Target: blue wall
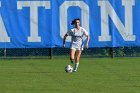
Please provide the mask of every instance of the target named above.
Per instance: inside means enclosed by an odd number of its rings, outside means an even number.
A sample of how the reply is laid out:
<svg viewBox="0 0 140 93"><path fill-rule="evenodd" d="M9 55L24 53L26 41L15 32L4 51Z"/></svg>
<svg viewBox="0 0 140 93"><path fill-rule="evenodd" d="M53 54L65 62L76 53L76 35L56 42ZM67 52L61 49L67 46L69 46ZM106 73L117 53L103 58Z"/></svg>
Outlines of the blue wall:
<svg viewBox="0 0 140 93"><path fill-rule="evenodd" d="M31 48L58 47L62 47L63 38L64 34L72 28L71 21L75 18L80 18L81 20L81 26L85 28L89 33L91 38L89 43L89 47L107 47L130 46L140 46L140 11L140 0L50 0L44 1L46 0L32 1L24 0L20 1L16 0L0 0L0 48ZM70 43L69 44L70 38L68 38L67 41L66 47L69 47Z"/></svg>

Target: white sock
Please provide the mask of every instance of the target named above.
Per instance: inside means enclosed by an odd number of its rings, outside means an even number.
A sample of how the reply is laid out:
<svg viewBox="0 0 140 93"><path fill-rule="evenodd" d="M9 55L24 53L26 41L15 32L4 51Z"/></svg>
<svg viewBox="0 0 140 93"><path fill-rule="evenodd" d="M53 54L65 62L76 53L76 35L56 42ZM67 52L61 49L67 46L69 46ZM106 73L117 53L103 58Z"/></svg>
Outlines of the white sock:
<svg viewBox="0 0 140 93"><path fill-rule="evenodd" d="M75 71L77 71L78 65L79 67L79 62L77 63L75 63L74 70Z"/></svg>

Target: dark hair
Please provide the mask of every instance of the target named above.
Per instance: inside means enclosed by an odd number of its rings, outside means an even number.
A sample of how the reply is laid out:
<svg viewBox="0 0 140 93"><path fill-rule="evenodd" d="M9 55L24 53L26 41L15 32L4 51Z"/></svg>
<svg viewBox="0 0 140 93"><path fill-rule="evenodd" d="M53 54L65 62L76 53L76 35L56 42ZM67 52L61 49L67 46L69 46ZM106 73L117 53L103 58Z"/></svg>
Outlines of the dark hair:
<svg viewBox="0 0 140 93"><path fill-rule="evenodd" d="M77 20L81 21L79 20L81 19L77 18L73 20L71 24L72 25L74 25L76 21Z"/></svg>

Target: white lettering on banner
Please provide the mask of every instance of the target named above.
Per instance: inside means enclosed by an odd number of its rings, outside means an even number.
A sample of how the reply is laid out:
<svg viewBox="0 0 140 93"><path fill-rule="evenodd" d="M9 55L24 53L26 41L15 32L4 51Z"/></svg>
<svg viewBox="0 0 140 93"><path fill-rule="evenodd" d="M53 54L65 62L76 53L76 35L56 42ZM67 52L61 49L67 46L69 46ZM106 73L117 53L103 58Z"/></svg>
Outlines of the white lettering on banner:
<svg viewBox="0 0 140 93"><path fill-rule="evenodd" d="M109 17L110 15L110 17L118 30L121 35L125 41L135 41L136 39L135 35L133 35L133 21L132 19L133 15L132 15L133 13L132 8L135 4L135 0L122 0L122 5L124 6L125 10L125 28L123 24L117 15L115 11L111 5L108 0L106 1L98 1L98 6L102 7L101 8L101 21L102 19L101 24L101 36L99 36L99 41L111 41L111 36L109 34L109 22L108 24Z"/></svg>
<svg viewBox="0 0 140 93"><path fill-rule="evenodd" d="M3 21L1 15L0 16L0 42L10 42L10 39L7 34ZM0 2L0 8L1 6L1 0Z"/></svg>
<svg viewBox="0 0 140 93"><path fill-rule="evenodd" d="M18 1L17 3L17 7L18 9L22 9L24 7L30 7L30 27L31 33L29 37L28 38L28 42L41 42L41 38L38 34L38 7L45 7L45 9L50 9L50 1Z"/></svg>
<svg viewBox="0 0 140 93"><path fill-rule="evenodd" d="M60 36L63 38L68 29L67 18L67 11L69 7L74 6L78 6L81 10L81 14L82 20L81 18L82 22L82 26L88 31L89 31L89 8L87 4L82 1L66 1L60 6L59 11L60 9ZM70 38L68 38L67 41L70 41Z"/></svg>

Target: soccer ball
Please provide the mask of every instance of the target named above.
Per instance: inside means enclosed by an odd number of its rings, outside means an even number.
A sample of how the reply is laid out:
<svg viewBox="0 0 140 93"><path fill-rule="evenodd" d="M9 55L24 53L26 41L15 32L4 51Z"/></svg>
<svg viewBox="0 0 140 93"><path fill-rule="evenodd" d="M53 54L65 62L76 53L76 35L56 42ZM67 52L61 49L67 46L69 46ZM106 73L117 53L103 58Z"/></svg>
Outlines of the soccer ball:
<svg viewBox="0 0 140 93"><path fill-rule="evenodd" d="M65 71L68 72L73 72L73 67L71 65L67 65L65 68Z"/></svg>

